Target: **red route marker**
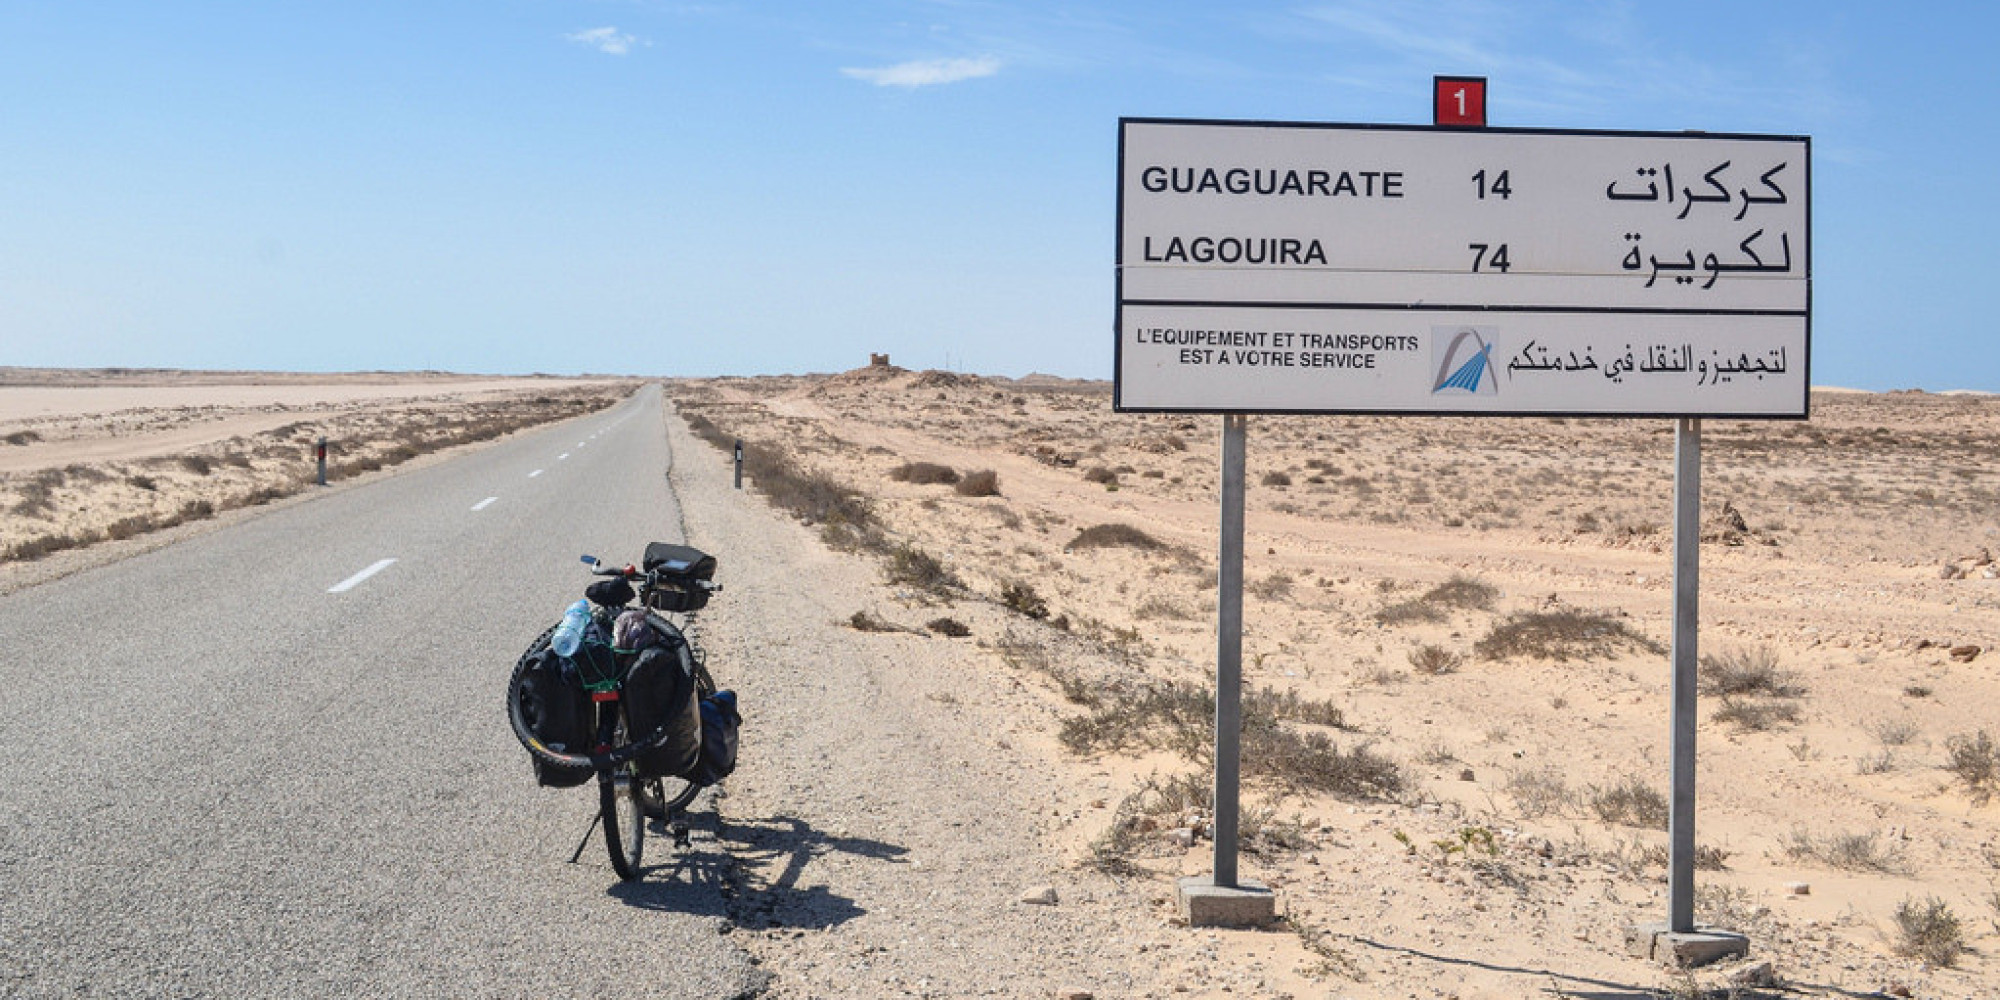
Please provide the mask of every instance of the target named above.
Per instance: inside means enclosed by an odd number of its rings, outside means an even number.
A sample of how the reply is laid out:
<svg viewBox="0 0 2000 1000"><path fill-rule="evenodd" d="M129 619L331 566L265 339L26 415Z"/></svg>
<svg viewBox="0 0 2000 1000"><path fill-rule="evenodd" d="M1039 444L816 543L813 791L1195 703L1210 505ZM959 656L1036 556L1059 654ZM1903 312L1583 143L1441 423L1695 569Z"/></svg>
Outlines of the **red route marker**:
<svg viewBox="0 0 2000 1000"><path fill-rule="evenodd" d="M1486 77L1434 76L1434 125L1486 127Z"/></svg>

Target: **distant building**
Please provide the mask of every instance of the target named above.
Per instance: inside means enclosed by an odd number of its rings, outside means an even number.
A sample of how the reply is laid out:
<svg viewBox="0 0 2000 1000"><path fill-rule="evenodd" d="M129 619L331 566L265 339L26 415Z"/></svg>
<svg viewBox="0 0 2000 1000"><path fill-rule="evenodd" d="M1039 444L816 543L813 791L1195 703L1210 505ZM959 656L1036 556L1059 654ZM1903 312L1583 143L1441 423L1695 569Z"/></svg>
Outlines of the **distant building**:
<svg viewBox="0 0 2000 1000"><path fill-rule="evenodd" d="M890 364L890 356L886 353L870 353L870 367L888 367Z"/></svg>

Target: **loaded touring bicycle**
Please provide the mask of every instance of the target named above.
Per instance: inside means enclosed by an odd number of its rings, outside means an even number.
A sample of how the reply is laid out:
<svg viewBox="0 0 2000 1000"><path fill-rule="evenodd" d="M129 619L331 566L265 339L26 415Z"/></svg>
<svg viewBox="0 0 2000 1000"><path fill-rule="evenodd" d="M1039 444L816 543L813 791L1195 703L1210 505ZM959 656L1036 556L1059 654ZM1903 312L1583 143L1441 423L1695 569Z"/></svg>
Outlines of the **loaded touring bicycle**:
<svg viewBox="0 0 2000 1000"><path fill-rule="evenodd" d="M519 658L507 687L507 712L514 733L527 750L539 785L572 788L596 779L600 809L571 860L579 857L592 832L601 826L612 867L623 881L639 878L648 819L666 823L679 847L689 838L683 812L701 788L725 778L734 766L738 717L733 692L716 690L698 642L695 615L722 586L713 582L716 559L690 546L656 542L646 546L642 566L608 567L587 554L583 560L599 578L556 624L539 635Z"/></svg>

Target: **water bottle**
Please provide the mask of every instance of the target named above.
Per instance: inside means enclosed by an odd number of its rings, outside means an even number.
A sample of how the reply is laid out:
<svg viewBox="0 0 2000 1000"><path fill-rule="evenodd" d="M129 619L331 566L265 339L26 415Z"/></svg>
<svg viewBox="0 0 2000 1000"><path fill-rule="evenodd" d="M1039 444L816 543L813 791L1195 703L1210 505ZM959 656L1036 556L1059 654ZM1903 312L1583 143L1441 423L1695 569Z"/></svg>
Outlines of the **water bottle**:
<svg viewBox="0 0 2000 1000"><path fill-rule="evenodd" d="M589 601L580 599L569 607L551 640L551 647L558 655L566 658L574 656L581 644L585 630L590 620Z"/></svg>

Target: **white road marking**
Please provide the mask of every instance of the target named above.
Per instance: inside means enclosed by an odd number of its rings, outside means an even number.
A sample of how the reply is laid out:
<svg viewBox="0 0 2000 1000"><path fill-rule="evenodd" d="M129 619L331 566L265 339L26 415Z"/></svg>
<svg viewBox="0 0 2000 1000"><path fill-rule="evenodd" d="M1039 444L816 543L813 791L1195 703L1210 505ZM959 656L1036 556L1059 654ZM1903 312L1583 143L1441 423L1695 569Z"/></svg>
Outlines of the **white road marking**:
<svg viewBox="0 0 2000 1000"><path fill-rule="evenodd" d="M536 469L529 474L527 478L534 478L543 474L544 469Z"/></svg>
<svg viewBox="0 0 2000 1000"><path fill-rule="evenodd" d="M469 508L472 511L480 511L484 509L497 501L498 497L488 497Z"/></svg>
<svg viewBox="0 0 2000 1000"><path fill-rule="evenodd" d="M558 458L559 461L568 459L570 453L566 452L559 455Z"/></svg>
<svg viewBox="0 0 2000 1000"><path fill-rule="evenodd" d="M342 593L353 588L397 561L395 558L384 558L330 588L327 593Z"/></svg>

